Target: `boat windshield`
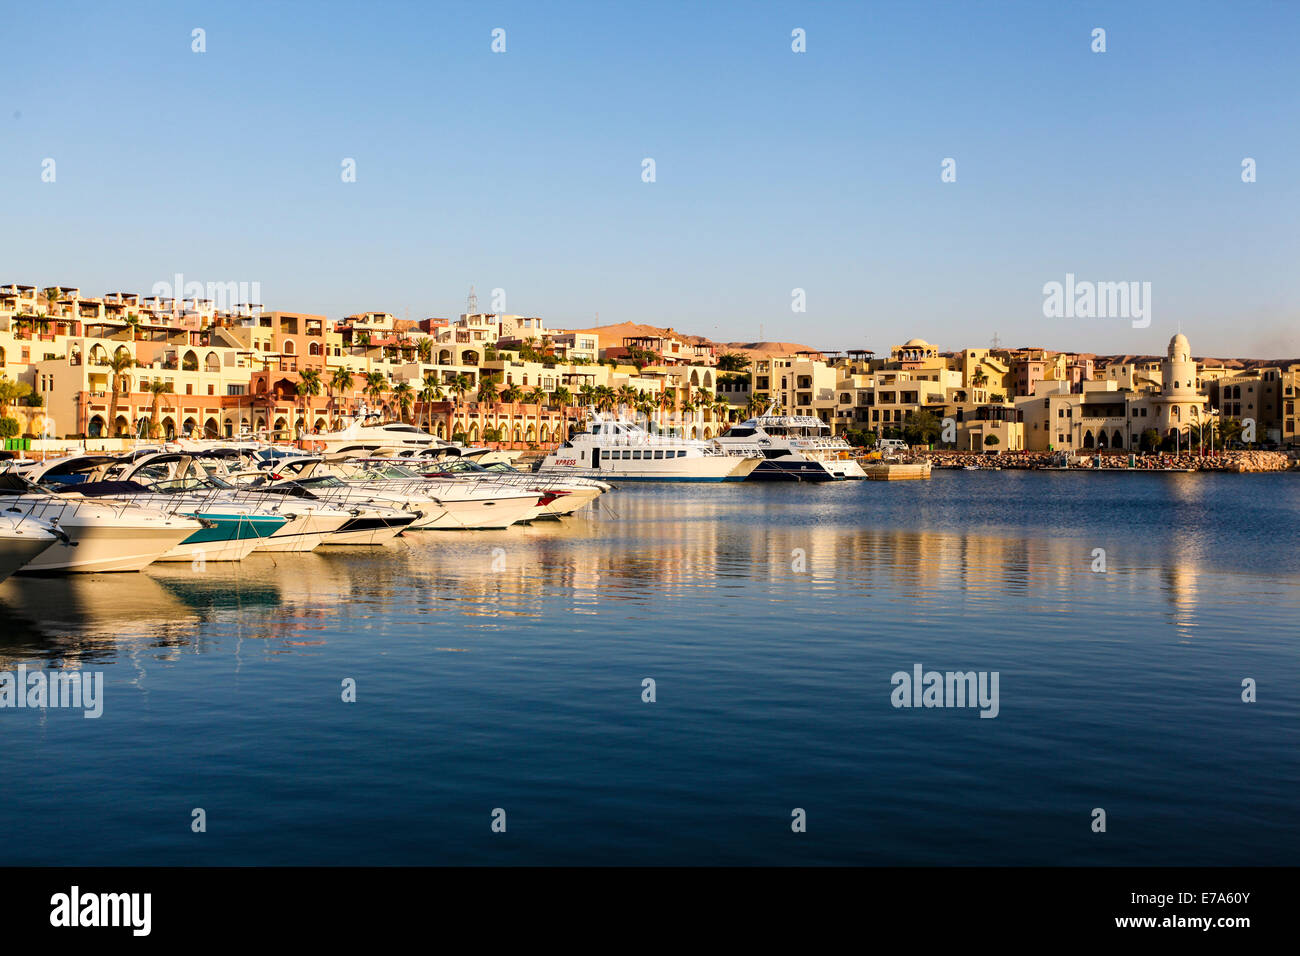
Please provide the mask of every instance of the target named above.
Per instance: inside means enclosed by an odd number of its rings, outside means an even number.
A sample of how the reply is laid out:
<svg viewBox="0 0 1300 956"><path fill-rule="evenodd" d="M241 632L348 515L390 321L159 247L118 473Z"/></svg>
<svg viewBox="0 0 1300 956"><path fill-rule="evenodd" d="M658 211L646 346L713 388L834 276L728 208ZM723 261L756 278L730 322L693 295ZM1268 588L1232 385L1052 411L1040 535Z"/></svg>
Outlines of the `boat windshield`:
<svg viewBox="0 0 1300 956"><path fill-rule="evenodd" d="M348 487L345 481L335 476L328 475L297 479L294 481L303 486L315 488L320 487Z"/></svg>
<svg viewBox="0 0 1300 956"><path fill-rule="evenodd" d="M167 494L183 493L198 491L231 490L234 486L216 477L189 477L177 479L170 479L152 482L149 486L151 490Z"/></svg>

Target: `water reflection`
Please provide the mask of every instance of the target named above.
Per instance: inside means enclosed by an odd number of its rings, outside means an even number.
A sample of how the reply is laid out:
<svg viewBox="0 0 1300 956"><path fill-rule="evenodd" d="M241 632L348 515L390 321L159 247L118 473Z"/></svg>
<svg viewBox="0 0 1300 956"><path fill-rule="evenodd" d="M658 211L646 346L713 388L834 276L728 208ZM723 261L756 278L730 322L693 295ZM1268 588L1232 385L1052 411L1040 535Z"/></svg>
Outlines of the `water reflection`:
<svg viewBox="0 0 1300 956"><path fill-rule="evenodd" d="M206 641L225 637L282 641L285 649L317 646L328 623L344 620L359 630L394 621L463 616L478 626L507 626L511 620L590 616L608 608L708 607L739 598L747 615L786 605L872 618L887 605L895 612L922 614L939 607L978 605L984 613L1004 601L1027 599L1050 613L1095 614L1154 590L1165 596L1171 621L1189 638L1196 625L1205 551L1186 534L1136 541L1121 530L1097 530L1090 539L1070 535L953 529L943 515L931 515L935 528L888 527L898 516L871 510L876 503L863 486L835 486L831 495L857 493L861 504L856 510L823 493L796 493L776 501L735 495L619 494L615 503L582 518L496 532L413 534L381 549L323 548L306 555L255 555L239 564L157 565L140 574L40 579L15 578L0 587L7 625L0 641L0 658L97 659L128 643L164 658L187 646L202 654ZM1093 573L1094 545L1107 549L1107 572Z"/></svg>

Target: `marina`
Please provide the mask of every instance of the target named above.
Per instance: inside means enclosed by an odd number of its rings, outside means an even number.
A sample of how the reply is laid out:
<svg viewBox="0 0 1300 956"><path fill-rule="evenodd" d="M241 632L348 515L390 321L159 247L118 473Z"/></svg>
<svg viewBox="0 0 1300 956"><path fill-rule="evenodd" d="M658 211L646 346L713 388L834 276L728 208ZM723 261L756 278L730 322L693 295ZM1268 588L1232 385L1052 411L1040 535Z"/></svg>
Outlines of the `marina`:
<svg viewBox="0 0 1300 956"><path fill-rule="evenodd" d="M6 752L31 771L10 782L0 812L14 864L182 863L215 865L368 863L919 864L951 859L950 821L976 816L961 846L987 864L1041 864L1067 856L1085 864L1286 864L1300 848L1285 813L1300 772L1289 729L1300 716L1300 663L1289 626L1299 612L1295 549L1259 547L1271 530L1300 521L1300 500L1293 476L1240 476L1175 474L1099 484L1052 472L936 473L926 482L628 484L569 518L495 530L403 534L386 547L319 547L306 554L254 553L239 563L154 563L137 574L19 575L0 585L0 665L104 673L99 721L58 714L6 724ZM995 720L971 712L892 708L890 675L915 666L1000 672L1000 710ZM28 821L51 803L99 821L96 841L52 841ZM1089 842L1085 817L1099 788L1134 839ZM1268 708L1242 710L1240 676L1260 677ZM507 809L513 838L493 841L485 813ZM789 806L808 809L807 840L790 844ZM207 808L211 830L197 841L187 825L191 807ZM342 678L356 679L357 704L339 702ZM1091 571L1094 548L1106 549L1108 572ZM657 681L657 703L641 701L645 677ZM1188 819L1208 821L1184 840Z"/></svg>

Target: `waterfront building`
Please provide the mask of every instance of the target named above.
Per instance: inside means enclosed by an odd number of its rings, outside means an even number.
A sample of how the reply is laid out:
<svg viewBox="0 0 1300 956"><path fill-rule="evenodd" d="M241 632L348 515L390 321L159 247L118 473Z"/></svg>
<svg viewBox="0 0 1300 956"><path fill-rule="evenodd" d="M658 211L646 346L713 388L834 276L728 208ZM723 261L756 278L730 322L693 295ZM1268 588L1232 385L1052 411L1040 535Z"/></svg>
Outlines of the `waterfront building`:
<svg viewBox="0 0 1300 956"><path fill-rule="evenodd" d="M1084 382L1082 392L1070 392L1066 381L1038 381L1034 395L1016 398L1015 404L1024 422L1025 447L1031 451L1056 451L1139 450L1154 441L1184 450L1210 444L1217 415L1205 393L1186 337L1180 333L1171 338L1165 358L1160 362L1160 384L1159 388L1121 389L1117 380L1109 377Z"/></svg>

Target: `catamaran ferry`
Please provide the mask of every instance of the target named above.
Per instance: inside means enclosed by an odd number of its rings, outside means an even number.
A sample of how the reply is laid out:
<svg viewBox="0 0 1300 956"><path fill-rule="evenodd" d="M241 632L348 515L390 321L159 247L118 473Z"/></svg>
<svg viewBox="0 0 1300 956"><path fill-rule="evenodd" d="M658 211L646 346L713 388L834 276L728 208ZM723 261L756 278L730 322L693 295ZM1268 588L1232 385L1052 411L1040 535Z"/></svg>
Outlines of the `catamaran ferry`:
<svg viewBox="0 0 1300 956"><path fill-rule="evenodd" d="M833 437L827 424L812 416L774 414L774 407L769 407L764 413L732 427L712 442L727 454L762 457L762 463L749 475L749 480L805 480L816 481L866 478L865 472L853 456L853 448L842 438Z"/></svg>
<svg viewBox="0 0 1300 956"><path fill-rule="evenodd" d="M591 477L611 481L742 481L762 463L762 457L723 453L704 441L683 438L674 434L652 434L640 425L626 419L590 413L586 431L578 433L545 458L538 469L539 474Z"/></svg>

